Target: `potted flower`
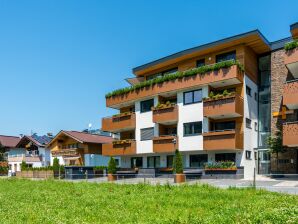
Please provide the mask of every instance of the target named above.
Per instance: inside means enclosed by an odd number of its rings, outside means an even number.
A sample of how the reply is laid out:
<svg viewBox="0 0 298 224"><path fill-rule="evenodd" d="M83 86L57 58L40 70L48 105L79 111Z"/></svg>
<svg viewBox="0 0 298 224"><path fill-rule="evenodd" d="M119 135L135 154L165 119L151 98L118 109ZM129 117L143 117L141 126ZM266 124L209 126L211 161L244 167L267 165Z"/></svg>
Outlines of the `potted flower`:
<svg viewBox="0 0 298 224"><path fill-rule="evenodd" d="M108 164L108 181L113 181L117 180L116 171L116 162L114 158L112 157L111 157Z"/></svg>
<svg viewBox="0 0 298 224"><path fill-rule="evenodd" d="M176 149L175 154L174 167L173 172L174 170L174 182L177 183L181 183L185 182L185 174L183 173L183 169L182 156L178 149Z"/></svg>

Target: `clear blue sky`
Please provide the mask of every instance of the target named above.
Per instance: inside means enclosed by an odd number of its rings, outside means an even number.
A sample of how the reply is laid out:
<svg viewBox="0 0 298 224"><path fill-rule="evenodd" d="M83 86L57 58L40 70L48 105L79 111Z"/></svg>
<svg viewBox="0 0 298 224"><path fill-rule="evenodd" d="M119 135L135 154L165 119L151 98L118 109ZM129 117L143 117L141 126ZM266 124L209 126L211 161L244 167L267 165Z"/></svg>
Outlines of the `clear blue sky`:
<svg viewBox="0 0 298 224"><path fill-rule="evenodd" d="M258 0L240 1L175 1L171 0L155 1L144 1L140 0L132 1L86 1L80 0L22 1L0 0L0 134L15 135L22 134L30 134L31 130L40 134L50 132L57 133L60 129L71 130L81 130L87 127L88 123L92 123L94 128L101 128L101 118L116 113L111 109L105 109L105 93L118 88L126 86L124 79L132 76L131 68L178 51L258 28L270 41L290 36L289 25L298 21L298 1L262 1Z"/></svg>

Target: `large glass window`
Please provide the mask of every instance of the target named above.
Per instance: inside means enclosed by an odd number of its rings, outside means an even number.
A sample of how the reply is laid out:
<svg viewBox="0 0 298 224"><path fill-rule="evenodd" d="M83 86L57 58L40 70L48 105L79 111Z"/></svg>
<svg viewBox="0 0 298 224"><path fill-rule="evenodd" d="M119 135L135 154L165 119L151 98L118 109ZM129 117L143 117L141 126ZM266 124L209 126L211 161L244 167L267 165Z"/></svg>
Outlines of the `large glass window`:
<svg viewBox="0 0 298 224"><path fill-rule="evenodd" d="M217 55L216 56L216 63L229 60L236 60L236 51L233 51L225 53Z"/></svg>
<svg viewBox="0 0 298 224"><path fill-rule="evenodd" d="M158 156L149 156L151 157L147 157L147 168L159 168L160 166L160 157Z"/></svg>
<svg viewBox="0 0 298 224"><path fill-rule="evenodd" d="M197 90L186 92L184 92L184 105L190 104L197 103L202 101L202 90L200 89L201 90Z"/></svg>
<svg viewBox="0 0 298 224"><path fill-rule="evenodd" d="M221 122L211 123L213 130L211 131L216 131L231 130L235 130L236 124L236 122L234 121L228 121L226 122Z"/></svg>
<svg viewBox="0 0 298 224"><path fill-rule="evenodd" d="M141 157L134 157L132 158L131 159L131 168L142 168L143 166L143 158Z"/></svg>
<svg viewBox="0 0 298 224"><path fill-rule="evenodd" d="M173 155L168 155L167 158L167 166L168 168L172 168L173 167L174 157Z"/></svg>
<svg viewBox="0 0 298 224"><path fill-rule="evenodd" d="M199 135L202 133L202 122L200 121L198 122L184 123L184 136L188 136Z"/></svg>
<svg viewBox="0 0 298 224"><path fill-rule="evenodd" d="M190 155L190 167L197 168L203 168L205 163L209 162L208 161L208 156L207 154L204 154L200 155Z"/></svg>
<svg viewBox="0 0 298 224"><path fill-rule="evenodd" d="M141 107L141 113L147 112L152 110L151 109L154 105L154 100L152 99L144 101L141 101L140 105Z"/></svg>
<svg viewBox="0 0 298 224"><path fill-rule="evenodd" d="M231 161L235 162L236 160L236 154L234 153L218 153L220 154L215 154L215 160L216 162L227 161Z"/></svg>

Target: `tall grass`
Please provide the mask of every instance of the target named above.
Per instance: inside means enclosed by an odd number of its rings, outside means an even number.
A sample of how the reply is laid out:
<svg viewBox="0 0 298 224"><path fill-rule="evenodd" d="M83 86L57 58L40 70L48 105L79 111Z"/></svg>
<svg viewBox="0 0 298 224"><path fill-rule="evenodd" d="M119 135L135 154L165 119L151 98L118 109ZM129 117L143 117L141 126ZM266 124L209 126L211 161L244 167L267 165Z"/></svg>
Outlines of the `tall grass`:
<svg viewBox="0 0 298 224"><path fill-rule="evenodd" d="M0 184L0 211L1 223L151 223L267 223L298 223L298 197L259 190L247 189L230 189L226 190L214 188L207 185L195 186L169 186L129 185L78 183L51 181L38 181L7 179L1 179Z"/></svg>

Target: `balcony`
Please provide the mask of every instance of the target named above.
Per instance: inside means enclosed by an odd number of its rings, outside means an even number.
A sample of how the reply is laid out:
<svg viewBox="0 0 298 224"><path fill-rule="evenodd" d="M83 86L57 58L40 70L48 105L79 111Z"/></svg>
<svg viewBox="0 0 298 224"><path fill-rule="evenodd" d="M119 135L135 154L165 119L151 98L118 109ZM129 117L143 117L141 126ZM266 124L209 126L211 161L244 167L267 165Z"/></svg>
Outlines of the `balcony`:
<svg viewBox="0 0 298 224"><path fill-rule="evenodd" d="M136 125L136 117L134 112L126 112L128 113L124 113L117 115L112 116L114 117L103 118L102 121L102 130L116 133L114 132L119 132L124 131L131 130L135 129Z"/></svg>
<svg viewBox="0 0 298 224"><path fill-rule="evenodd" d="M79 149L80 148L72 148L68 149L64 149L52 151L51 152L53 156L80 156Z"/></svg>
<svg viewBox="0 0 298 224"><path fill-rule="evenodd" d="M128 139L126 140L119 140L112 142L114 143L103 144L102 147L102 155L105 156L120 156L131 155L135 155L136 153L136 144L135 140Z"/></svg>
<svg viewBox="0 0 298 224"><path fill-rule="evenodd" d="M166 105L158 107L153 109L153 122L156 123L165 124L176 123L178 120L178 106L174 104L170 104L172 105Z"/></svg>
<svg viewBox="0 0 298 224"><path fill-rule="evenodd" d="M232 130L222 130L224 131L219 131L213 132L203 133L203 149L206 150L242 150L243 148L243 134L240 133L240 131Z"/></svg>
<svg viewBox="0 0 298 224"><path fill-rule="evenodd" d="M283 95L283 105L285 105L290 109L298 109L298 80L294 80L289 82L288 82L284 84Z"/></svg>
<svg viewBox="0 0 298 224"><path fill-rule="evenodd" d="M204 100L203 109L204 116L207 117L214 119L231 118L243 116L243 112L244 108L243 99L242 97L236 94L232 94L234 95L226 96L221 97L223 98L211 99L206 99Z"/></svg>
<svg viewBox="0 0 298 224"><path fill-rule="evenodd" d="M286 66L291 73L295 78L298 78L298 48L297 48L290 50L286 51L284 58L284 62Z"/></svg>
<svg viewBox="0 0 298 224"><path fill-rule="evenodd" d="M153 152L156 153L171 153L175 152L175 151L178 147L178 138L177 136L169 135L170 136L166 136L154 137L153 140Z"/></svg>
<svg viewBox="0 0 298 224"><path fill-rule="evenodd" d="M216 88L219 87L238 84L243 82L243 72L239 69L237 65L234 65L228 68L223 68L217 71L211 71L204 74L200 74L164 82L147 87L143 87L143 88L126 93L119 95L109 97L106 99L106 103L107 107L118 108L121 104L135 101L139 99L161 94L161 93L165 93L173 91L177 91L188 88L198 86L207 85L207 84Z"/></svg>
<svg viewBox="0 0 298 224"><path fill-rule="evenodd" d="M8 162L21 162L23 161L27 163L40 162L42 162L42 157L38 155L19 154L15 155L9 155L8 158Z"/></svg>
<svg viewBox="0 0 298 224"><path fill-rule="evenodd" d="M283 126L283 144L284 146L293 147L297 147L298 145L298 122L296 121L297 122L292 122L284 123Z"/></svg>

